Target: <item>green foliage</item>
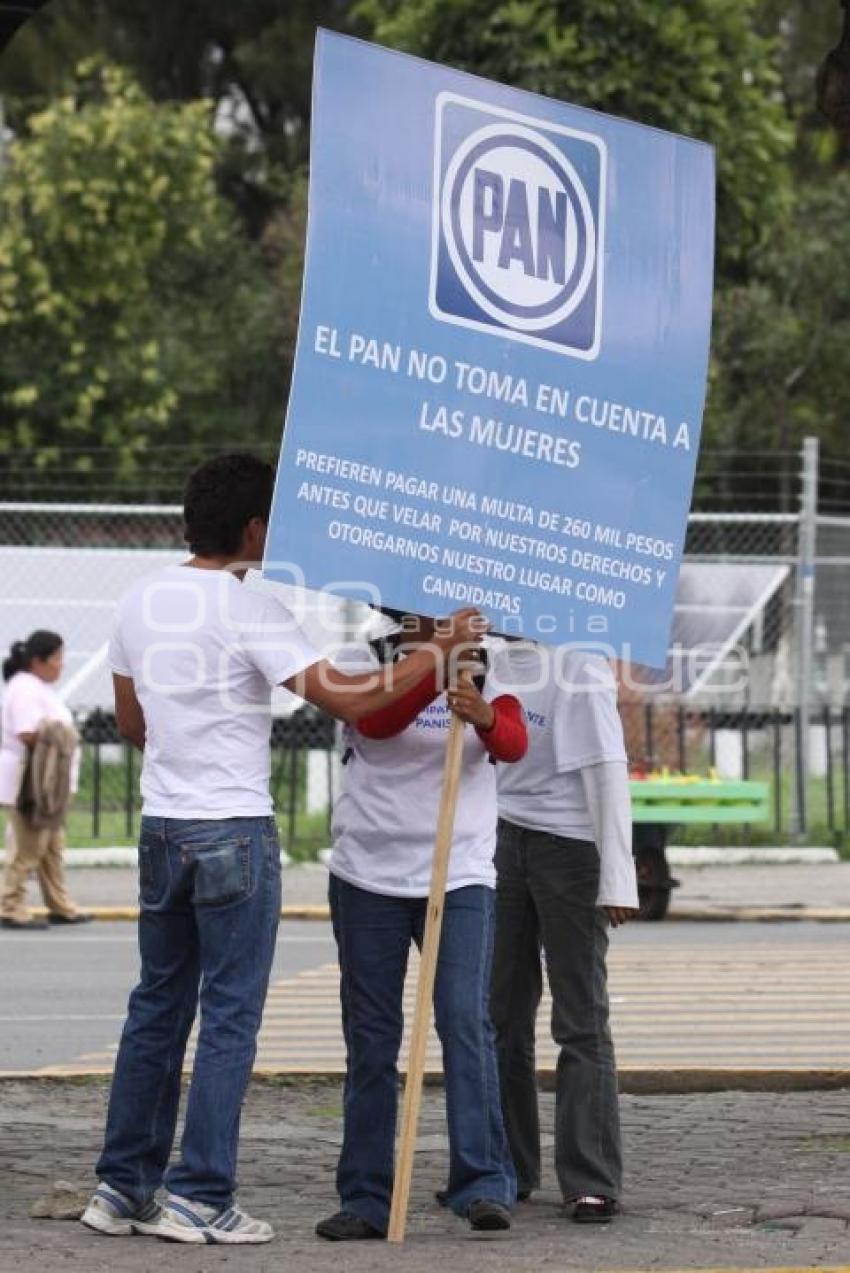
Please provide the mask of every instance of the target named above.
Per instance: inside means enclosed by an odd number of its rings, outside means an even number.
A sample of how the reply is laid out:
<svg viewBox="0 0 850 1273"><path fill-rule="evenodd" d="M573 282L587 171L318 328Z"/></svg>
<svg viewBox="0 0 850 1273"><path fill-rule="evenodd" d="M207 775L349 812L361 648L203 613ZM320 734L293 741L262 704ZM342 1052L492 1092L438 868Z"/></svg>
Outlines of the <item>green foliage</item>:
<svg viewBox="0 0 850 1273"><path fill-rule="evenodd" d="M796 126L796 145L793 163L797 178L807 180L814 176L826 176L841 160L841 146L838 136L815 107L815 85L817 72L827 53L839 43L843 23L842 10L839 0L757 0L757 24L762 31L774 39L778 50L778 64L786 107Z"/></svg>
<svg viewBox="0 0 850 1273"><path fill-rule="evenodd" d="M704 139L716 145L718 160L718 295L706 441L732 449L790 447L809 430L843 450L843 423L848 417L848 235L846 157L814 108L814 71L841 31L839 0L302 0L53 0L22 30L0 64L0 90L15 137L0 184L0 469L31 466L28 445L48 469L68 447L103 444L106 468L100 489L135 471L151 473L148 451L159 444L193 446L275 442L297 327L306 200L312 52L316 25L358 32L383 43L534 91ZM94 54L126 69L76 76L77 63Z"/></svg>
<svg viewBox="0 0 850 1273"><path fill-rule="evenodd" d="M307 225L308 172L306 166L294 174L289 186L287 205L277 211L267 226L263 239L264 252L271 271L278 310L283 352L289 359L294 348L298 330L303 270L303 256Z"/></svg>
<svg viewBox="0 0 850 1273"><path fill-rule="evenodd" d="M308 159L313 45L317 25L348 29L349 0L187 0L55 0L16 38L14 54L0 65L0 93L8 93L13 127L44 97L61 92L82 56L100 53L128 68L153 100L187 102L207 97L224 127L219 163L219 182L239 210L252 237L260 236L267 222L288 200L288 176L300 170Z"/></svg>
<svg viewBox="0 0 850 1273"><path fill-rule="evenodd" d="M846 430L850 412L850 182L850 172L845 171L828 181L810 184L799 191L794 215L784 232L776 236L757 257L749 285L730 289L719 298L714 338L716 370L708 424L714 441L732 449L796 447L805 434L815 434L838 455L846 451Z"/></svg>
<svg viewBox="0 0 850 1273"><path fill-rule="evenodd" d="M262 428L273 397L279 401L280 375L261 371L274 336L272 292L256 257L242 242L229 207L218 193L215 176L219 145L212 128L209 102L154 105L125 71L106 64L87 63L73 89L30 118L28 132L9 147L0 196L0 447L36 449L40 466L50 466L63 446L101 445L111 449L117 474L131 470L152 442L237 436L247 426ZM257 376L255 406L250 416L243 411L245 381Z"/></svg>
<svg viewBox="0 0 850 1273"><path fill-rule="evenodd" d="M379 41L523 88L702 139L716 145L718 162L718 260L721 277L742 273L751 252L781 219L789 198L785 161L792 139L778 91L772 45L754 30L752 0L698 0L662 4L653 0L446 0L362 0L357 9Z"/></svg>
<svg viewBox="0 0 850 1273"><path fill-rule="evenodd" d="M834 176L840 148L813 108L815 69L841 32L841 7L818 0L697 0L661 4L653 0L361 0L356 10L379 41L531 90L704 139L716 145L718 164L717 296L713 362L705 433L706 445L734 451L792 449L806 433L817 434L838 453L843 453L850 395L850 173Z"/></svg>

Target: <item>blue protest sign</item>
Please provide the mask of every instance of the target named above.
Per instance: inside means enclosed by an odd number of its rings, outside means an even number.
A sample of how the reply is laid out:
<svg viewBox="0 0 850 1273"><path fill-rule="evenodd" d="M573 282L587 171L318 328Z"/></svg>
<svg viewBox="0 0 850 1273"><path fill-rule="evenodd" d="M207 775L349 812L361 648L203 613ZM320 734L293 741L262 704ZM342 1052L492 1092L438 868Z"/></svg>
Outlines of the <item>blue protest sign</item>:
<svg viewBox="0 0 850 1273"><path fill-rule="evenodd" d="M714 218L714 152L701 143L503 86L324 31L316 50L307 250L300 329L264 571L268 577L339 592L434 616L471 603L486 611L496 630L540 639L603 643L639 662L663 666L698 450L710 336Z"/></svg>

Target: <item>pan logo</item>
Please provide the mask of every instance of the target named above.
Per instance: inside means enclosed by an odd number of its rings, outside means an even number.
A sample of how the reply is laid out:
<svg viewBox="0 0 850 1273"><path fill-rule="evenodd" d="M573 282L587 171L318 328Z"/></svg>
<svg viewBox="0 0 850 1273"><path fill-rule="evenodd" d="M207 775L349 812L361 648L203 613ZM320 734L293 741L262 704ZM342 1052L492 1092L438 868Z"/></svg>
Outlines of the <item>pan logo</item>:
<svg viewBox="0 0 850 1273"><path fill-rule="evenodd" d="M437 101L432 261L429 305L434 318L588 359L597 357L600 346L606 149L602 139L445 93Z"/></svg>

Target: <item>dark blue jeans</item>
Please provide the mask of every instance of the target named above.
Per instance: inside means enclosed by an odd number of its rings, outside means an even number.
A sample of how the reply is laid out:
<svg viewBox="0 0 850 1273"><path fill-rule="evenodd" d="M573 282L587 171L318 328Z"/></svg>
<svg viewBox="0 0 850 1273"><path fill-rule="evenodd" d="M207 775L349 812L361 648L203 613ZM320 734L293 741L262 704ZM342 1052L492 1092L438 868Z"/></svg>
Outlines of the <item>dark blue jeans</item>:
<svg viewBox="0 0 850 1273"><path fill-rule="evenodd" d="M280 848L273 818L243 818L203 821L143 818L139 845L141 910L139 924L141 980L131 995L111 1089L104 1149L96 1168L97 1176L141 1205L164 1183L170 1192L216 1207L228 1207L236 1187L236 1160L241 1107L251 1072L273 956L281 904ZM200 1001L201 1021L179 1159L166 1172L175 1134L185 1048Z"/></svg>
<svg viewBox="0 0 850 1273"><path fill-rule="evenodd" d="M427 907L426 898L406 899L370 893L331 876L330 901L341 972L341 1004L347 1055L343 1142L336 1183L342 1207L385 1233L392 1195L398 1084L397 1062L403 1031L403 991L411 940L421 947ZM449 1206L461 1216L473 1200L487 1198L512 1207L517 1188L500 1106L494 1036L487 1009L493 941L494 890L474 886L447 893L434 993L435 1022L442 1045L450 1153Z"/></svg>

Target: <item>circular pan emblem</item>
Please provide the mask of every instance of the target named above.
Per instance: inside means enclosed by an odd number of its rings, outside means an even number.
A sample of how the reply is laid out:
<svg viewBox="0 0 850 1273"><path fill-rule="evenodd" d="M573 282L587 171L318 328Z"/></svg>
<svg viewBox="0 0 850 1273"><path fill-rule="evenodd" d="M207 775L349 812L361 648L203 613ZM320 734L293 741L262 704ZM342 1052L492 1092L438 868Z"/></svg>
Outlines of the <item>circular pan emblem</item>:
<svg viewBox="0 0 850 1273"><path fill-rule="evenodd" d="M528 332L552 328L564 320L579 306L593 278L596 250L596 231L589 197L573 165L547 137L531 129L513 124L492 124L477 130L462 142L451 159L444 178L440 210L443 235L454 270L482 312L509 327ZM551 200L560 197L565 214L563 226L564 242L557 246L564 256L564 278L551 277L549 271L524 271L519 260L493 259L498 235L489 236L487 252L482 250L481 235L476 236L476 176L486 163L486 178L509 188L517 182L527 191L543 192ZM539 243L539 205L532 199L526 202L529 235Z"/></svg>

